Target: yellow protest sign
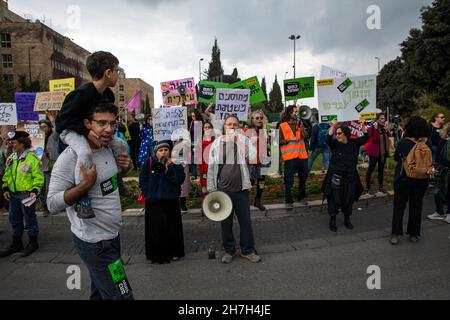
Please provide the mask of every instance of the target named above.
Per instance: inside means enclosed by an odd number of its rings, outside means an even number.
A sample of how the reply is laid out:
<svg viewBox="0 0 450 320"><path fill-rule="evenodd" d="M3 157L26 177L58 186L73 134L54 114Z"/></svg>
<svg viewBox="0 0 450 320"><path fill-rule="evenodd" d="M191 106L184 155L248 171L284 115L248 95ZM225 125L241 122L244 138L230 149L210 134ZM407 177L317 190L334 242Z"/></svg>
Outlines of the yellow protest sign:
<svg viewBox="0 0 450 320"><path fill-rule="evenodd" d="M325 80L319 80L317 81L317 85L318 87L325 86L330 86L334 84L334 79L327 79Z"/></svg>
<svg viewBox="0 0 450 320"><path fill-rule="evenodd" d="M75 90L75 78L68 78L64 79L60 79L50 80L49 83L49 89L51 92L54 91L63 91L66 95L71 92Z"/></svg>
<svg viewBox="0 0 450 320"><path fill-rule="evenodd" d="M360 116L365 120L372 120L376 118L376 113L361 113Z"/></svg>

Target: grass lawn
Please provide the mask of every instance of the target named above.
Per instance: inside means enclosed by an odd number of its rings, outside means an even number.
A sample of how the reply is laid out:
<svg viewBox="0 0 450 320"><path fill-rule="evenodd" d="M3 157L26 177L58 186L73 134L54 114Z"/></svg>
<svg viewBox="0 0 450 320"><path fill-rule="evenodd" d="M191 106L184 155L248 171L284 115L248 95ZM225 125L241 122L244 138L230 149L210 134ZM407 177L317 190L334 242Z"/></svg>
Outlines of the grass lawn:
<svg viewBox="0 0 450 320"><path fill-rule="evenodd" d="M268 176L266 179L266 186L263 195L263 204L284 203L284 182L282 177ZM314 163L312 171L318 171L318 174L311 173L308 177L306 189L307 190L306 197L308 201L322 199L321 187L325 174L321 174L321 166L322 156L320 155ZM128 197L121 197L123 210L134 208L143 208L143 205L136 200L140 191L137 181L127 181L126 186L133 194ZM200 208L201 204L201 188L198 181L191 181L191 191L187 201L188 208ZM388 190L392 189L394 171L396 162L389 158L386 165L384 177L384 187ZM377 169L372 175L372 190L378 190ZM365 187L365 177L367 169L362 167L358 169L363 186ZM292 192L294 197L298 194L298 178L295 176L294 185ZM255 196L256 188L252 187L250 199L252 204ZM137 177L139 172L133 171L127 177Z"/></svg>

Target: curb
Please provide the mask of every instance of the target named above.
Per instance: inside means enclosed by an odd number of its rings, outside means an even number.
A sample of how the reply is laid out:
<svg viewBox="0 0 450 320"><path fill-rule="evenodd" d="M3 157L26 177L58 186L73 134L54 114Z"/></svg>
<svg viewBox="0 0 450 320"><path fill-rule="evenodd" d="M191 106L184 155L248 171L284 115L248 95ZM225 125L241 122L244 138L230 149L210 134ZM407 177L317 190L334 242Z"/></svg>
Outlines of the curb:
<svg viewBox="0 0 450 320"><path fill-rule="evenodd" d="M326 200L322 204L322 200L316 200L312 201L308 201L308 205L298 203L294 203L294 207L292 211L287 211L284 204L265 204L266 210L261 212L257 207L250 206L251 216L253 220L263 220L293 216L301 216L305 215L327 213ZM378 193L373 196L364 195L360 197L359 201L354 204L354 210L361 210L370 206L375 206L390 202L393 197L393 192L388 192L388 194ZM123 222L132 224L137 223L139 224L144 223L145 212L144 208L126 209L122 213ZM51 224L69 223L65 211L55 214L51 214L45 218L42 211L37 211L36 215L44 220L48 220ZM207 217L202 217L201 208L189 209L188 213L182 214L183 221L195 222L210 221ZM8 219L8 212L4 211L0 213L0 221Z"/></svg>

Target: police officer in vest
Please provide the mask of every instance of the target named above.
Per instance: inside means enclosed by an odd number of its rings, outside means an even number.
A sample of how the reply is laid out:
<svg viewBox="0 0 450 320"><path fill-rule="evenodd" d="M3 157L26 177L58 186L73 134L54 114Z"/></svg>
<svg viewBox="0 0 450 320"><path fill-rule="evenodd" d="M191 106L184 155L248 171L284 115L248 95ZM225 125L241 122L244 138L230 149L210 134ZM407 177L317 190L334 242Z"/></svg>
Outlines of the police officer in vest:
<svg viewBox="0 0 450 320"><path fill-rule="evenodd" d="M305 205L309 204L305 201L306 189L306 182L308 171L308 154L305 142L309 134L307 129L300 119L297 106L291 105L286 108L282 116L282 122L280 126L280 151L285 164L284 166L285 190L285 197L286 209L289 211L293 210L294 206L294 202L291 190L293 186L295 173L298 173L299 179L299 188L298 201Z"/></svg>

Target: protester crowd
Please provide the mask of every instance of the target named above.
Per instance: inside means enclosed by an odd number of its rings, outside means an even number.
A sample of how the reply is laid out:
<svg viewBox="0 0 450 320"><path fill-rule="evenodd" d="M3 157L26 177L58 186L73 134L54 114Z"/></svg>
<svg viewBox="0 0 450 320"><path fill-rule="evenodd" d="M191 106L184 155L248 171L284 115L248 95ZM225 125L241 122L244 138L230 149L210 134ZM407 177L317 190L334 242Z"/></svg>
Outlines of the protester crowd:
<svg viewBox="0 0 450 320"><path fill-rule="evenodd" d="M286 211L292 211L296 201L306 206L306 181L317 157L322 154L321 172L326 173L321 190L328 204L329 230L337 232L336 218L340 210L343 214L345 228L354 229L351 219L353 205L365 191L357 168L361 149L368 158L368 168L365 180L367 193L372 194L372 174L377 166L379 192L385 193L384 170L390 156L397 162L394 180L394 203L391 244L398 244L403 233L403 217L406 206L409 201L408 235L411 242L418 242L421 234L422 202L432 177L435 187L436 212L427 218L450 223L450 206L443 208L449 199L450 142L450 127L443 114L434 115L430 124L420 117L411 117L400 129L390 124L385 114L380 114L370 124L360 118L361 134L354 138L347 123L318 123L317 119L300 118L297 105L287 106L277 124L270 124L262 110L251 111L247 124L232 114L221 121L214 116L211 105L202 112L200 108L191 114L187 129L191 144L184 147L184 141L155 141L151 113L140 119L134 113L127 124L117 122L118 111L111 88L117 83L119 60L110 53L100 51L89 56L86 63L93 80L67 95L62 108L54 119L49 113L39 124L45 134L45 152L41 159L33 152L30 137L25 131L14 131L3 141L0 156L0 172L2 179L2 206L8 210L12 233L12 241L0 256L5 257L18 252L24 257L37 250L39 229L36 214L36 199L40 202L46 215L67 210L75 247L91 274L91 299L133 299L133 294L120 258L121 194L129 196L122 179L133 168L139 171L140 200L145 204L145 255L151 263L168 263L180 260L185 254L183 238L182 213L188 210L186 203L192 179L199 179L202 197L219 190L229 195L233 205L233 213L221 223L222 244L225 253L221 259L222 263L231 263L237 252L233 229L233 217L237 217L240 230L240 255L252 262L261 262L261 257L257 254L250 214L250 203L264 212L263 195L266 179L265 168L275 142L270 139L268 128L279 128L279 150L283 166ZM201 163L193 163L195 151L194 145L201 148ZM182 148L185 161L179 161L171 152ZM195 126L202 129L202 141L194 141ZM299 183L298 194L293 194L294 178L297 174ZM256 198L251 202L248 192L255 185ZM25 230L30 238L25 247L21 239Z"/></svg>

